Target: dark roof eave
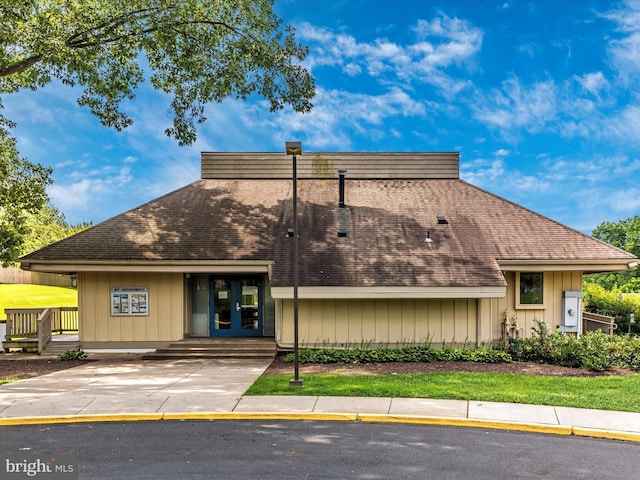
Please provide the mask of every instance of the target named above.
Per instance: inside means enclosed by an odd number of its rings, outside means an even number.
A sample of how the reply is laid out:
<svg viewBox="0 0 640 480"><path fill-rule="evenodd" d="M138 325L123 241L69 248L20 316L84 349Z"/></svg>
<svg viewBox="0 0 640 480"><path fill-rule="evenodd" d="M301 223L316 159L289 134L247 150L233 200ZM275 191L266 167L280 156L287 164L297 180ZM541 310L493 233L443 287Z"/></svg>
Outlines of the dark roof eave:
<svg viewBox="0 0 640 480"><path fill-rule="evenodd" d="M620 271L635 270L638 265L638 258L631 255L626 258L592 259L498 259L497 261L500 268L504 271L518 271L524 268L537 271L568 271L599 272Z"/></svg>

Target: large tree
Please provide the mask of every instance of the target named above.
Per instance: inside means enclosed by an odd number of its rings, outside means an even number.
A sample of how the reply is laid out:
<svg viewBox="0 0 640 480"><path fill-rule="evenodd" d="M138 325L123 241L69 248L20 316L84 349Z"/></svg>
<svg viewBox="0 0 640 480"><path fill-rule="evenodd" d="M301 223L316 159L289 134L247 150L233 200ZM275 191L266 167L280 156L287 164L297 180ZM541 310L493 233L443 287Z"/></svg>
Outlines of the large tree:
<svg viewBox="0 0 640 480"><path fill-rule="evenodd" d="M615 222L604 222L597 226L592 232L592 236L640 257L640 216L635 216ZM640 291L640 272L637 270L629 272L620 272L604 274L595 274L588 277L587 281L596 283L609 290L618 287L625 291Z"/></svg>
<svg viewBox="0 0 640 480"><path fill-rule="evenodd" d="M0 0L0 110L2 96L26 89L37 89L54 80L83 89L77 101L92 111L104 125L121 129L131 125L132 119L120 108L123 100L133 98L136 89L147 77L152 86L172 96L170 115L174 124L165 131L182 145L193 143L196 137L196 124L205 121L204 108L208 103L219 102L229 97L243 99L255 94L267 99L271 112L289 106L300 113L310 111L315 90L313 78L301 64L309 49L296 42L294 28L284 26L273 10L272 0ZM0 113L0 223L0 261L9 260L26 227L21 216L12 216L22 208L35 212L47 202L41 197L50 178L50 171L20 159L10 132L11 122ZM26 188L36 194L22 205L18 200L26 198L13 183L24 174L28 180Z"/></svg>
<svg viewBox="0 0 640 480"><path fill-rule="evenodd" d="M18 256L22 251L23 240L30 231L27 220L29 216L41 210L47 203L46 187L50 182L51 169L30 162L20 157L16 149L15 140L10 135L6 125L0 115L0 264L5 265Z"/></svg>
<svg viewBox="0 0 640 480"><path fill-rule="evenodd" d="M288 105L298 112L309 112L314 94L314 79L299 63L307 55L307 48L295 42L293 27L281 28L281 21L273 11L273 0L0 0L1 29L0 34L0 94L41 87L55 78L69 85L80 85L83 90L78 103L87 106L106 125L121 129L131 124L131 118L119 109L121 100L134 97L134 90L143 80L148 67L150 84L172 96L173 126L166 131L182 144L192 143L196 135L194 124L204 121L204 106L211 102L219 102L230 96L245 99L254 93L268 99L272 111Z"/></svg>
<svg viewBox="0 0 640 480"><path fill-rule="evenodd" d="M26 224L29 229L29 233L24 239L20 256L25 255L90 227L91 222L85 222L75 225L67 223L65 216L57 208L50 204L47 204L37 212L26 214Z"/></svg>
<svg viewBox="0 0 640 480"><path fill-rule="evenodd" d="M625 250L637 256L640 256L640 216L635 216L616 222L604 222L599 225L593 230L592 235L597 238L617 247Z"/></svg>

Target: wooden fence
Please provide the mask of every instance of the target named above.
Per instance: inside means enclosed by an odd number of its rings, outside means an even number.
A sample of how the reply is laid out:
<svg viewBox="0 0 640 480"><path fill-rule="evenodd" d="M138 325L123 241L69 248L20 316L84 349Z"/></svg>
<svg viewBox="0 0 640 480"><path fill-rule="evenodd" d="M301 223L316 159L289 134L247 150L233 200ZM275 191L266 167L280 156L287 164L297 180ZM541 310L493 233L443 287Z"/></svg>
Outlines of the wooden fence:
<svg viewBox="0 0 640 480"><path fill-rule="evenodd" d="M53 286L66 287L70 287L74 286L74 280L71 276L39 272L30 272L15 268L0 268L0 283L13 284L32 284Z"/></svg>

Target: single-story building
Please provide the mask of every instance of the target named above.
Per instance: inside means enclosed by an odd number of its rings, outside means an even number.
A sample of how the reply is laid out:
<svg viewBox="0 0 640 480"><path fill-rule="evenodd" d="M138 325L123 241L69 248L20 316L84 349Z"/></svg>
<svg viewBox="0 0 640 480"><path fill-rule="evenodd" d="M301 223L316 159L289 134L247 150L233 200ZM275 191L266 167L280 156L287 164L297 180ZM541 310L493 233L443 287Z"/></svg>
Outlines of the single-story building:
<svg viewBox="0 0 640 480"><path fill-rule="evenodd" d="M498 341L508 335L529 335L535 318L567 331L579 331L581 319L582 276L586 273L635 269L637 257L460 180L458 153L307 153L297 157L299 240L299 345L304 346L341 346L368 344L451 343L475 345ZM284 153L202 153L202 179L21 258L25 270L77 275L80 343L83 348L159 348L188 337L272 337L281 349L294 346L293 311L292 158Z"/></svg>

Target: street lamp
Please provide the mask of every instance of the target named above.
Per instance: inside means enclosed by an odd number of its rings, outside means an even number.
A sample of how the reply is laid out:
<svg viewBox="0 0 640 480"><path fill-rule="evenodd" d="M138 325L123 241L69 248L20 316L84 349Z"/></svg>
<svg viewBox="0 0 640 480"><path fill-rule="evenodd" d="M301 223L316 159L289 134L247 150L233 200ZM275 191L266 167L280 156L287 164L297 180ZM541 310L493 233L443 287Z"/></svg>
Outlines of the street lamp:
<svg viewBox="0 0 640 480"><path fill-rule="evenodd" d="M286 142L286 154L292 156L292 166L293 192L292 197L293 210L292 214L293 218L293 283L294 331L294 378L289 381L290 386L303 386L303 380L299 378L299 329L298 306L298 288L299 284L298 267L298 225L297 202L297 155L302 155L302 149L301 142Z"/></svg>

